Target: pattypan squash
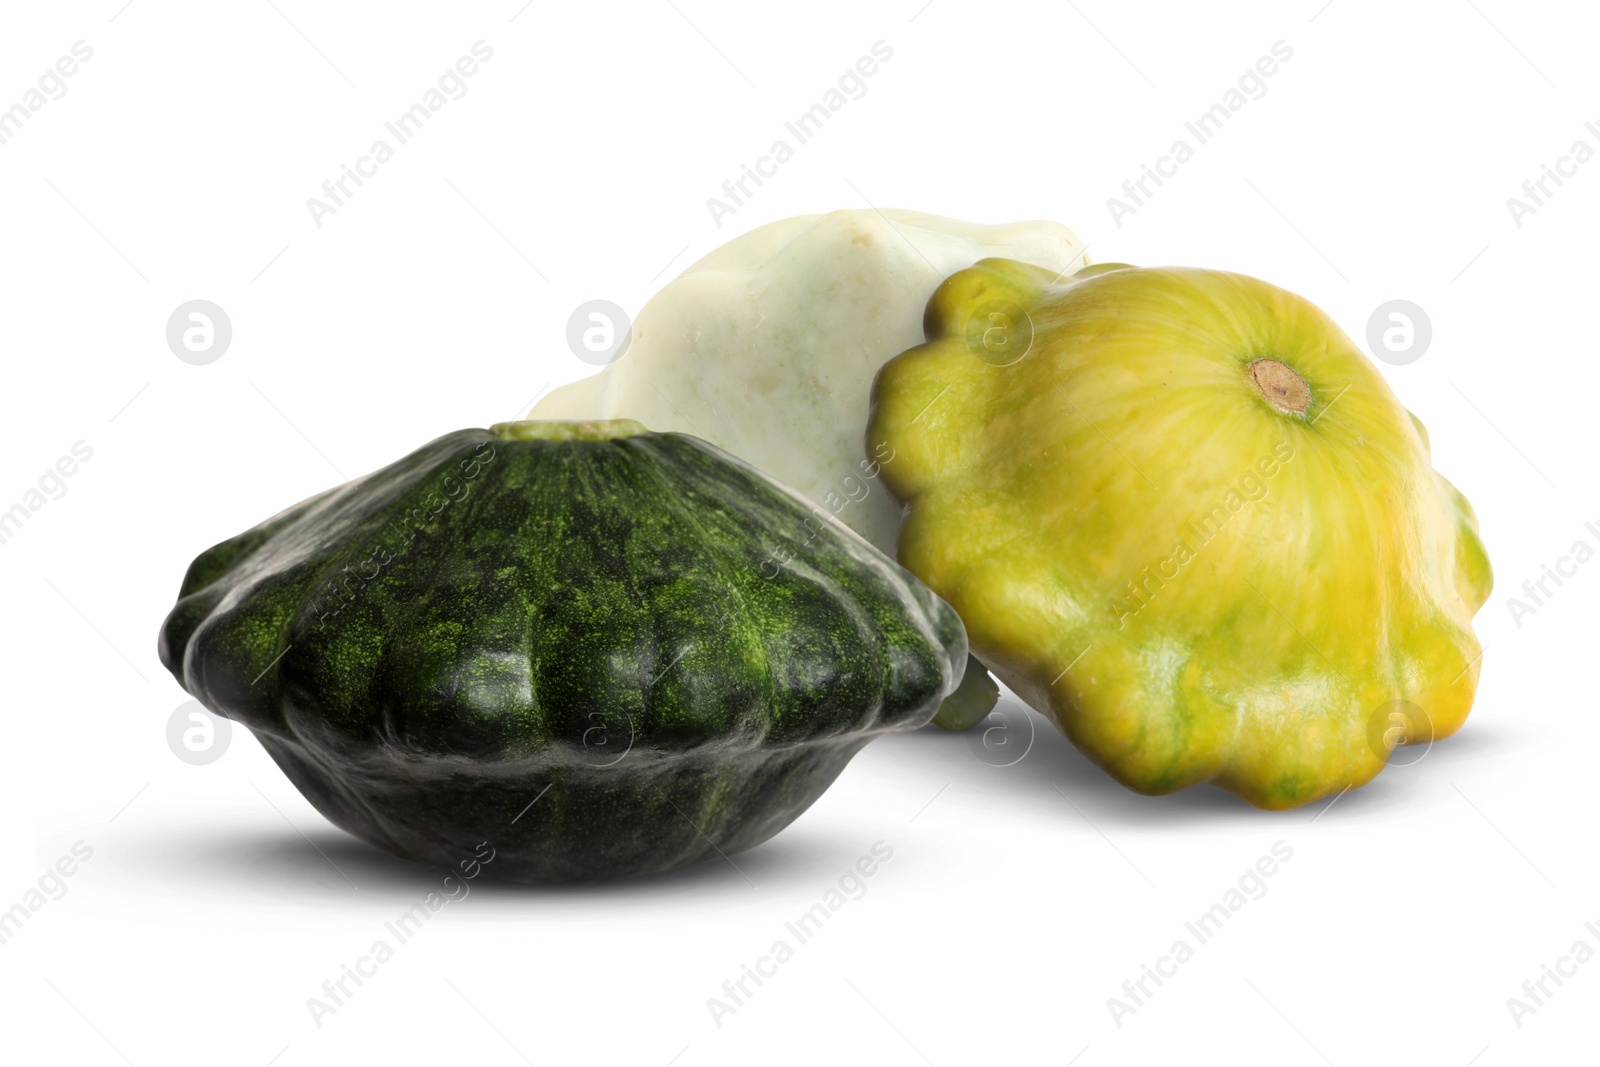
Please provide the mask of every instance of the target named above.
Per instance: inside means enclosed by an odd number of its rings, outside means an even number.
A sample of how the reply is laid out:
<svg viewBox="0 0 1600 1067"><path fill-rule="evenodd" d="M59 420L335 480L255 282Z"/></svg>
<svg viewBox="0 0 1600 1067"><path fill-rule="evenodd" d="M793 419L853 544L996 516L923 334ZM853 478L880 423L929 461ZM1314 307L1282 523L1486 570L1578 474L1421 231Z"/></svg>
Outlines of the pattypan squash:
<svg viewBox="0 0 1600 1067"><path fill-rule="evenodd" d="M708 443L619 420L600 423L522 422L450 433L378 471L312 498L198 556L161 631L160 656L175 678L210 710L246 725L305 797L335 825L396 855L447 868L486 844L495 851L489 874L529 882L617 878L723 857L766 840L805 811L872 737L923 725L959 681L968 653L956 614L900 566L835 522L818 519L798 496Z"/></svg>
<svg viewBox="0 0 1600 1067"><path fill-rule="evenodd" d="M960 612L975 655L1123 785L1153 795L1211 781L1262 808L1292 808L1372 780L1399 744L1425 744L1457 730L1473 704L1482 651L1470 625L1493 581L1475 515L1463 495L1432 469L1427 434L1351 340L1310 301L1250 277L1208 270L1095 266L1065 280L1052 270L995 258L958 273L943 283L927 308L927 342L889 361L876 379L867 448L895 454L880 477L907 506L899 559Z"/></svg>

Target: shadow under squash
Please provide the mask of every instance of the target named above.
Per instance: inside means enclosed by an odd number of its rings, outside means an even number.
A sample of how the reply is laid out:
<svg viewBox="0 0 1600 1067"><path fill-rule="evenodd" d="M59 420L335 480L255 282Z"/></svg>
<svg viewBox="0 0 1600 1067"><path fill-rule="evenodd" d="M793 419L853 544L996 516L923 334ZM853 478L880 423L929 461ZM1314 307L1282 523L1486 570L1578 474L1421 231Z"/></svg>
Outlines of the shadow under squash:
<svg viewBox="0 0 1600 1067"><path fill-rule="evenodd" d="M462 882L461 874L400 859L324 823L302 833L288 826L231 829L219 822L209 822L147 835L114 850L118 869L138 880L159 882L162 889L205 884L208 892L263 896L284 900L324 900L346 894L367 899L370 893L410 903L428 894ZM646 897L658 902L676 895L701 897L726 892L748 895L752 887L777 891L797 880L832 879L841 861L838 843L824 834L806 829L803 819L754 849L672 870L611 881L532 885L493 878L493 862L484 865L482 875L466 881L470 896L586 900Z"/></svg>
<svg viewBox="0 0 1600 1067"><path fill-rule="evenodd" d="M931 726L881 739L879 756L897 756L937 775L972 784L1021 812L1062 812L1075 819L1080 812L1098 825L1163 831L1185 824L1252 822L1279 827L1312 819L1333 798L1324 798L1294 810L1270 811L1257 808L1216 785L1203 784L1162 796L1145 796L1124 787L1075 748L1047 719L1009 697L1002 700L1002 709L1012 712L1011 735L1022 755L984 749L979 727L968 733L954 733ZM1336 801L1342 815L1407 806L1407 798L1421 789L1436 789L1422 763L1415 767L1391 765L1365 786L1350 790ZM1435 759L1461 738L1443 740L1428 755Z"/></svg>

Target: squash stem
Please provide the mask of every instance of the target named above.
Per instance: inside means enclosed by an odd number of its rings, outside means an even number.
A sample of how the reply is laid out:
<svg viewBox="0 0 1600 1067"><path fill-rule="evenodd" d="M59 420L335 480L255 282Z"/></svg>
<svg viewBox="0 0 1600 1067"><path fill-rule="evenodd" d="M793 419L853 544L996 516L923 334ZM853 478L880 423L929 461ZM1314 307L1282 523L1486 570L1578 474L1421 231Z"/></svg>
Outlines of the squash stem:
<svg viewBox="0 0 1600 1067"><path fill-rule="evenodd" d="M490 432L504 441L529 441L539 440L560 441L605 441L650 433L646 427L633 419L611 419L586 421L529 420L497 423L488 428Z"/></svg>

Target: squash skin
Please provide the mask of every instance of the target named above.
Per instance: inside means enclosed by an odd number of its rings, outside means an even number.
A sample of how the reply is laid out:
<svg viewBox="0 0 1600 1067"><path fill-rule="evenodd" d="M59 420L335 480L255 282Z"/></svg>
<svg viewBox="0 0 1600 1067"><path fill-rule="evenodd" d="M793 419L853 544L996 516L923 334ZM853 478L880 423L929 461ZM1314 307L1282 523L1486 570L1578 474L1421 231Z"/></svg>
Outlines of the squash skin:
<svg viewBox="0 0 1600 1067"><path fill-rule="evenodd" d="M196 558L161 633L162 663L210 710L247 725L295 785L333 823L380 848L427 864L452 866L482 841L497 849L492 874L525 882L608 879L674 868L750 848L775 834L807 808L874 735L923 725L960 681L967 641L956 614L907 572L834 522L819 522L802 498L712 446L689 436L641 431L616 436L516 439L477 429L448 434L388 467L307 501Z"/></svg>
<svg viewBox="0 0 1600 1067"><path fill-rule="evenodd" d="M907 508L898 557L962 614L974 654L1120 783L1140 793L1164 795L1208 780L1265 809L1293 808L1370 781L1384 766L1394 743L1427 744L1458 730L1472 706L1482 655L1470 621L1489 593L1493 578L1471 507L1431 465L1426 434L1355 345L1309 301L1255 279L1215 271L1099 265L1067 279L1011 260L987 260L946 280L926 310L928 342L886 363L876 382L866 447L893 447L899 459L883 476ZM1277 406L1252 382L1255 364L1268 359L1287 364L1310 389L1303 413ZM1007 310L1021 354L980 353L974 344L995 308Z"/></svg>

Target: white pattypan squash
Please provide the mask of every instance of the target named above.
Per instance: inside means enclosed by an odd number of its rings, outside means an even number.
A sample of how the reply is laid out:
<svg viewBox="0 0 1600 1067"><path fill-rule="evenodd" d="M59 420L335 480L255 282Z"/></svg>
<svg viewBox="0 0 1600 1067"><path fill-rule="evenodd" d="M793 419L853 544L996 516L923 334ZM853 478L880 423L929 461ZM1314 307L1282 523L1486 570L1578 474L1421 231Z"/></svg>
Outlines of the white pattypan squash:
<svg viewBox="0 0 1600 1067"><path fill-rule="evenodd" d="M1068 274L1086 265L1082 242L1066 227L1047 221L979 225L906 210L842 210L823 215L799 216L763 226L712 251L659 291L637 315L627 351L602 372L551 392L532 409L531 419L635 419L653 430L685 432L710 441L794 488L893 558L901 508L876 474L893 456L869 456L864 443L872 383L882 363L923 341L923 313L930 296L945 278L985 257L1005 257Z"/></svg>

